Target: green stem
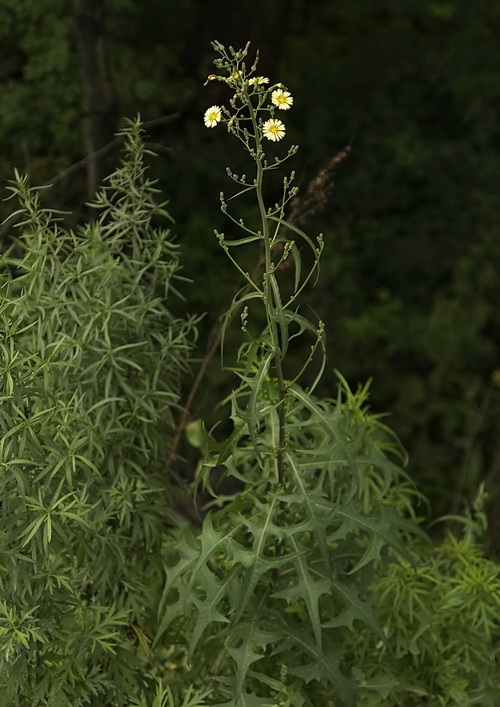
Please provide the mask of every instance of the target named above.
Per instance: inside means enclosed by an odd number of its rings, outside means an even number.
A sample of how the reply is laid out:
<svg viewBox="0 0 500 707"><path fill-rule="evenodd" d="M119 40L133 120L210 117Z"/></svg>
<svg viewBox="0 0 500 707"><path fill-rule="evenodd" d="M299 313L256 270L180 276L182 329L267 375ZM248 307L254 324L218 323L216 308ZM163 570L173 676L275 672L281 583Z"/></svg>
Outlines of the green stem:
<svg viewBox="0 0 500 707"><path fill-rule="evenodd" d="M275 303L270 282L270 276L272 263L271 244L268 220L262 190L264 169L263 164L263 152L260 141L259 130L253 106L249 106L255 135L257 173L255 186L261 221L265 260L265 270L263 288L264 297L263 298L268 326L271 336L275 369L278 387L278 394L279 400L277 409L278 413L279 431L277 457L277 468L278 484L283 483L284 471L285 429L285 406L286 388L284 378L282 362L282 353L276 321L272 314Z"/></svg>

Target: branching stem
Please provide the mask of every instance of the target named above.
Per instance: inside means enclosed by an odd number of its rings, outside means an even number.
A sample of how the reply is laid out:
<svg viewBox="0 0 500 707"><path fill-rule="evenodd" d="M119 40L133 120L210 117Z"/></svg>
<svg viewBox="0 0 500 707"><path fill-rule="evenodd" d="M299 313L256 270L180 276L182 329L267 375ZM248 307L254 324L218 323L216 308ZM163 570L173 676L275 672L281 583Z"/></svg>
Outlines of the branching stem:
<svg viewBox="0 0 500 707"><path fill-rule="evenodd" d="M256 157L257 171L255 187L261 222L265 261L265 270L263 282L263 300L266 312L266 318L271 338L279 398L278 407L279 434L278 438L277 465L278 484L282 484L284 467L283 458L285 447L285 406L286 390L282 362L282 351L277 328L275 313L277 303L273 293L270 276L272 272L272 247L269 229L269 223L263 196L264 154L260 143L259 128L254 110L250 108L256 144Z"/></svg>

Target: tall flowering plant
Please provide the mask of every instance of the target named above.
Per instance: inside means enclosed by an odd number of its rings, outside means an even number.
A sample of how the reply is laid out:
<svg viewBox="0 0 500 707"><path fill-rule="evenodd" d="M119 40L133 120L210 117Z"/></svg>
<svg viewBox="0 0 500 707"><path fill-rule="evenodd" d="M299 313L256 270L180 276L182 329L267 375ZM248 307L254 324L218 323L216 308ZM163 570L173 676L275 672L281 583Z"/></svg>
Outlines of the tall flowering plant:
<svg viewBox="0 0 500 707"><path fill-rule="evenodd" d="M227 168L228 175L241 189L230 200L250 191L254 192L257 209L257 226L253 227L233 214L223 191L220 196L222 210L233 226L241 232L239 239L226 238L225 234L216 232L219 243L246 282L246 286L235 297L227 314L228 318L238 309L243 308L242 327L245 331L248 317L248 307L257 300L263 305L267 326L260 339L241 349L239 358L247 362L238 397L242 398L245 388L250 395L250 402L255 402L258 397L255 385L272 371L276 386L276 410L278 423L277 444L270 452L275 459L275 476L279 483L283 481L284 465L286 401L290 381L285 380L284 363L290 337L290 328L295 325L296 333L313 333L314 341L309 358L295 380L299 378L317 350L323 348L323 322L312 323L298 313L296 302L298 296L317 269L323 246L323 239L320 234L315 242L302 231L284 219L288 203L296 196L297 188L293 186L294 172L283 178L281 199L271 207L266 206L264 184L267 172L278 168L299 149L296 145L290 146L285 156L269 155L266 151L270 143L280 142L286 135L286 125L276 115L293 107L293 97L282 83L271 84L268 77L257 75L258 56L251 67L247 68L248 47L238 52L228 51L216 41L213 46L220 55L214 62L220 73L210 75L206 82L219 81L225 83L233 94L229 100L229 107L214 105L207 109L204 115L205 127L212 128L224 123L229 133L240 141L254 163L253 176L239 175ZM261 253L262 268L251 275L240 264L234 254L239 246L257 243ZM289 261L293 261L295 276L293 292L287 297L282 296L279 275L288 269ZM305 245L312 253L312 264L304 278L300 244ZM259 448L256 432L260 424L255 417L249 429L257 453ZM250 370L254 374L252 379L247 378Z"/></svg>
<svg viewBox="0 0 500 707"><path fill-rule="evenodd" d="M252 160L252 175L238 175L227 167L227 173L236 188L232 195L220 194L221 208L228 220L232 236L216 231L215 235L243 283L228 309L224 327L239 313L244 336L235 368L238 382L230 398L232 433L222 442L198 425L197 441L202 457L197 480L211 495L200 532L187 526L174 536L164 555L165 579L156 643L182 625L181 635L188 636L187 653L201 687L212 689L213 703L236 706L273 704L320 705L326 698L353 705L360 682L347 665L346 636L355 620L362 621L384 646L385 635L375 618L366 594L373 567L393 549L405 556L403 534L414 532L414 525L406 517L411 506L403 472L388 456L398 451L383 425L365 411L366 388L353 394L345 383L336 400L317 399L313 392L324 368L323 322L308 319L300 309L300 295L317 274L324 238L311 238L286 218L289 204L296 194L293 172L282 179L281 198L270 205L266 200L266 178L298 151L294 145L277 157L275 144L286 139L285 113L294 106L293 96L284 85L257 74L257 59L248 67L248 47L237 52L214 42L216 73L206 83L221 82L230 90L227 105L211 105L203 116L208 130L225 125L230 136L239 141ZM288 356L291 342L301 336L309 339L309 348L299 365ZM240 256L241 246L255 247L259 267L250 275ZM243 219L233 206L242 195L254 197L254 209ZM301 387L304 370L319 357L318 372L309 388ZM213 489L214 468L231 482L224 494ZM257 306L264 314L263 330L256 336L250 324Z"/></svg>

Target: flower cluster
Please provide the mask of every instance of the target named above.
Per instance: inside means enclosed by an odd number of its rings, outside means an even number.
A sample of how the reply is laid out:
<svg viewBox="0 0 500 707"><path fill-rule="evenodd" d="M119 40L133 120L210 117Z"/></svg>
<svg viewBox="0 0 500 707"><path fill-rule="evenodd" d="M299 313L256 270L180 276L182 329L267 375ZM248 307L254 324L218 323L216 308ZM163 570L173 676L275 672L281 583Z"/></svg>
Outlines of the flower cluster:
<svg viewBox="0 0 500 707"><path fill-rule="evenodd" d="M234 101L239 99L250 103L255 114L264 109L271 112L271 118L259 123L259 129L261 136L271 141L277 142L285 136L286 128L282 121L273 117L274 109L287 110L293 105L293 97L281 83L275 84L269 88L265 88L269 82L269 78L264 76L256 76L246 79L240 71L233 71L228 79L212 75L208 76L208 81L216 79L221 80L236 88L236 93L232 103L234 108ZM229 130L238 119L238 115L225 121L223 116L228 115L227 109L214 105L204 112L204 123L207 128L212 128L222 121L227 122ZM257 96L257 106L252 104L250 100L252 96ZM268 106L264 105L265 101L269 101Z"/></svg>

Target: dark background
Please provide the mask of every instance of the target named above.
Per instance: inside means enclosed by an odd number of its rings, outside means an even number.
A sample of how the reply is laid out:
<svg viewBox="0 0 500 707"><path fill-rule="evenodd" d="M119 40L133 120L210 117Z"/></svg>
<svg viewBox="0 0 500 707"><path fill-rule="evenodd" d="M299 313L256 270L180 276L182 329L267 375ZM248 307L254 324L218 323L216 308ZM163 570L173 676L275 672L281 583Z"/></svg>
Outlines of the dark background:
<svg viewBox="0 0 500 707"><path fill-rule="evenodd" d="M207 313L201 327L200 358L210 330L241 283L218 247L212 228L226 227L218 208L220 190L227 188L226 163L236 169L245 159L223 130L206 130L201 119L207 106L229 100L220 84L202 85L213 69L211 39L239 48L250 40L261 56L259 72L285 84L294 96L294 109L287 112L287 138L301 145L292 165L304 190L317 173L348 144L352 150L331 175L336 185L324 208L309 217L304 229L311 233L324 232L326 245L319 284L307 300L327 325L329 361L320 393L335 396L335 367L355 386L373 376L371 409L390 412L385 421L399 434L410 453L408 472L431 501L433 516L465 509L483 481L489 493L492 544L500 531L500 521L494 511L500 495L500 355L499 350L500 258L499 193L500 177L500 2L419 0L264 0L240 2L193 0L3 0L0 9L0 176L3 197L14 167L29 174L33 184L55 183L44 198L47 205L72 211L69 224L89 216L84 203L119 158L119 141L113 138L125 118L139 115L148 125L148 147L158 154L151 168L169 205L183 253L184 273L194 282L183 287L191 312ZM215 360L202 385L192 412L209 420L228 379ZM5 243L12 233L12 220L0 229ZM16 208L8 201L0 206L2 219Z"/></svg>

